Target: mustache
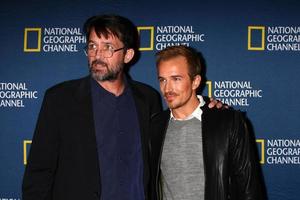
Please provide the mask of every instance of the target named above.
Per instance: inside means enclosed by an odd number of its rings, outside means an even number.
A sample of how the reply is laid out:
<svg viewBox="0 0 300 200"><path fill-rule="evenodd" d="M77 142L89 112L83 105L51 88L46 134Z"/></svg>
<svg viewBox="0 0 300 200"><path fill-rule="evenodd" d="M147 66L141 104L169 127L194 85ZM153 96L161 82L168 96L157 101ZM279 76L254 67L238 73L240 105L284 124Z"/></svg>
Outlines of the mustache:
<svg viewBox="0 0 300 200"><path fill-rule="evenodd" d="M164 92L164 97L173 96L178 96L178 94L174 92L166 92L165 94Z"/></svg>
<svg viewBox="0 0 300 200"><path fill-rule="evenodd" d="M99 59L95 59L97 60L92 61L91 66L96 65L97 64L102 65L106 67L107 67L107 63L106 63L103 61Z"/></svg>

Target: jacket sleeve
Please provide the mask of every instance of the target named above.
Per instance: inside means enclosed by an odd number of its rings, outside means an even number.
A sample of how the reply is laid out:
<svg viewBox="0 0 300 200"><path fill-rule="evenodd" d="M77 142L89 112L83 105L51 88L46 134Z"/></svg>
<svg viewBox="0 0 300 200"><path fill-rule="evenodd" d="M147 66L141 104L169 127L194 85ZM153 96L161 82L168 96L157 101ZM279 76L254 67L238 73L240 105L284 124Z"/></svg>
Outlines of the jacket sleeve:
<svg viewBox="0 0 300 200"><path fill-rule="evenodd" d="M50 95L46 92L42 105L38 119L29 153L28 163L26 167L23 179L22 192L22 200L38 200L51 199L51 191L54 179L57 162L59 145L58 134L58 126L56 117L55 112L55 107Z"/></svg>
<svg viewBox="0 0 300 200"><path fill-rule="evenodd" d="M261 200L265 199L263 184L256 148L255 140L253 135L251 135L245 119L241 112L236 112L233 125L232 134L230 140L230 167L231 173L230 177L231 193L234 197L231 199L252 200Z"/></svg>

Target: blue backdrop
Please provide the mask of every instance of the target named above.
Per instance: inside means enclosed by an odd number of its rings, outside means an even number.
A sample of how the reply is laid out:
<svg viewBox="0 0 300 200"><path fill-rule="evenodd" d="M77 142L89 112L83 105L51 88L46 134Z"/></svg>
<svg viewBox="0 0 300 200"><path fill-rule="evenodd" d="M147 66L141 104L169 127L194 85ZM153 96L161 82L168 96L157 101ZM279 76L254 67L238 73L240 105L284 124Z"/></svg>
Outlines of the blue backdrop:
<svg viewBox="0 0 300 200"><path fill-rule="evenodd" d="M82 50L86 41L82 33L82 25L89 16L106 13L114 13L128 17L137 25L141 38L141 58L130 70L131 76L135 79L149 84L158 89L155 67L154 54L166 46L184 44L193 47L202 52L206 65L207 86L204 91L204 95L213 96L238 109L246 111L254 129L268 194L270 200L299 200L300 170L300 143L299 102L300 48L300 2L296 0L277 0L227 1L195 1L187 0L180 3L173 1L128 1L116 0L60 1L56 0L42 1L31 0L23 1L12 0L1 3L0 12L0 45L1 64L0 71L0 118L1 122L0 137L0 200L9 199L21 199L21 183L27 156L41 103L46 88L65 80L78 78L88 74L86 58Z"/></svg>

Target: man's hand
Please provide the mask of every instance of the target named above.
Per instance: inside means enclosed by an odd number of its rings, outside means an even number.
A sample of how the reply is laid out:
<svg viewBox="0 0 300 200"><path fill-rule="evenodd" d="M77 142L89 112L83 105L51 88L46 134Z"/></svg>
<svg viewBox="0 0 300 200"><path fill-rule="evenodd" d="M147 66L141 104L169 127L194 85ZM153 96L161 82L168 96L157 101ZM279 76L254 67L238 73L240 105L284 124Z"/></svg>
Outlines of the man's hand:
<svg viewBox="0 0 300 200"><path fill-rule="evenodd" d="M227 109L230 107L226 104L223 104L221 101L214 99L211 97L210 99L210 103L208 105L209 108L211 108L215 107L219 109Z"/></svg>

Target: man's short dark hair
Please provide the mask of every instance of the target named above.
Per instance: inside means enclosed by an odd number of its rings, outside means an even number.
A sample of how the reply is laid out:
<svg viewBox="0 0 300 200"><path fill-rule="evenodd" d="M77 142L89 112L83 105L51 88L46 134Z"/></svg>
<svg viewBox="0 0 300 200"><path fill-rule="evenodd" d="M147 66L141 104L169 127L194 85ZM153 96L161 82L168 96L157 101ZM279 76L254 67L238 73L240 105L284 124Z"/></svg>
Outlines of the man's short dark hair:
<svg viewBox="0 0 300 200"><path fill-rule="evenodd" d="M194 49L193 48L182 45L178 45L180 46L170 46L157 53L156 54L156 66L158 66L162 61L166 61L173 58L180 56L183 56L186 60L188 64L189 75L192 81L196 75L201 75L201 71L202 67L200 58L198 52Z"/></svg>
<svg viewBox="0 0 300 200"><path fill-rule="evenodd" d="M90 18L85 22L83 30L86 35L87 41L89 40L89 36L92 29L94 28L96 33L98 37L104 36L106 39L110 35L112 35L116 37L123 43L125 48L128 49L133 48L131 49L137 50L138 48L139 42L137 29L135 25L128 19L124 17L116 15L97 15L99 16L94 16Z"/></svg>

